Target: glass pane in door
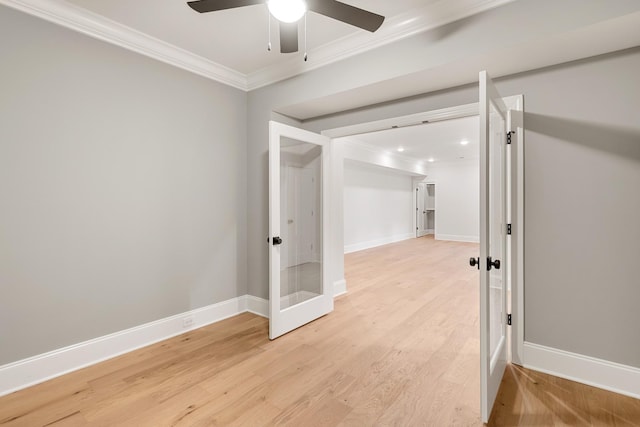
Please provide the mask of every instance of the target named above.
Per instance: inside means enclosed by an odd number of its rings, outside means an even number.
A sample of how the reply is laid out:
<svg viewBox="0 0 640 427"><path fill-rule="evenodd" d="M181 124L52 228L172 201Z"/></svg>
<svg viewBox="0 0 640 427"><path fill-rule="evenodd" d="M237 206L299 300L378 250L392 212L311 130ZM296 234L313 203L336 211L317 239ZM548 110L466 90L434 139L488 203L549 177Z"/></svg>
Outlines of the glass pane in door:
<svg viewBox="0 0 640 427"><path fill-rule="evenodd" d="M493 260L500 260L502 264L500 269L492 268L489 274L489 305L490 309L489 350L489 359L493 360L496 351L504 336L505 331L503 299L505 273L505 232L504 227L505 219L504 202L505 192L503 175L505 148L505 121L493 103L489 101L489 159L490 163L489 174L489 230L488 234L489 246L489 252Z"/></svg>
<svg viewBox="0 0 640 427"><path fill-rule="evenodd" d="M280 311L286 310L296 305L322 295L323 291L322 262L322 146L281 136L280 147L280 227L282 240L280 256Z"/></svg>

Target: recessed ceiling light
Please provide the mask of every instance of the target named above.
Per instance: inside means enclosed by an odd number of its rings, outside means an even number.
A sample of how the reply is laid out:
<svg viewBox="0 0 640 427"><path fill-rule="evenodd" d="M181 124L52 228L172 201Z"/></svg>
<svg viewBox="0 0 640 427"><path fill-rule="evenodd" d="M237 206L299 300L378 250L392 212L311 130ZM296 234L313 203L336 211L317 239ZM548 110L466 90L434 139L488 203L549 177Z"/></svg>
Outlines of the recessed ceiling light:
<svg viewBox="0 0 640 427"><path fill-rule="evenodd" d="M459 143L464 146L464 145L468 145L469 143L469 141L467 140L463 140Z"/></svg>
<svg viewBox="0 0 640 427"><path fill-rule="evenodd" d="M400 147L397 148L397 151L400 152L404 152L405 150L405 148L400 146Z"/></svg>
<svg viewBox="0 0 640 427"><path fill-rule="evenodd" d="M426 160L431 163L435 161L435 159L434 158L430 158Z"/></svg>

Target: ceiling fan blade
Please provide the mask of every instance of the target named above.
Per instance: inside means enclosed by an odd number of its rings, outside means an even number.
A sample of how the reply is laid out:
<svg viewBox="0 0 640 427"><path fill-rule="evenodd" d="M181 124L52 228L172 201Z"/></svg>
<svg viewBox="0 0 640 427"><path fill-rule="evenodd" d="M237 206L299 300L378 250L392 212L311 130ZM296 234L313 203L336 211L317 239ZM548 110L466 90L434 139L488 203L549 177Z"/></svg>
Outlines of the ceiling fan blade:
<svg viewBox="0 0 640 427"><path fill-rule="evenodd" d="M374 32L381 26L384 21L385 17L341 2L334 0L307 0L308 9L312 11L340 21L369 31Z"/></svg>
<svg viewBox="0 0 640 427"><path fill-rule="evenodd" d="M260 4L264 4L264 0L199 0L195 1L190 1L186 3L194 10L198 12L203 13L222 10L254 5Z"/></svg>
<svg viewBox="0 0 640 427"><path fill-rule="evenodd" d="M292 53L298 51L298 22L290 23L279 22L280 42L280 49L281 53Z"/></svg>

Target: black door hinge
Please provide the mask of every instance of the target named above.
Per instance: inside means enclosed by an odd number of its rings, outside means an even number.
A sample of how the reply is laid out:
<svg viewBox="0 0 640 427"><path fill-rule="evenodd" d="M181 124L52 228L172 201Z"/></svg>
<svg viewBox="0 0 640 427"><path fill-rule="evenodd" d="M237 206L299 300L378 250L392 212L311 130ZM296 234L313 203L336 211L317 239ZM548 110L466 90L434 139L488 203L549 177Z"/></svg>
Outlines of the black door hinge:
<svg viewBox="0 0 640 427"><path fill-rule="evenodd" d="M512 233L512 224L507 224L507 235L511 235Z"/></svg>
<svg viewBox="0 0 640 427"><path fill-rule="evenodd" d="M509 131L508 133L507 131L507 144L511 144L512 142L512 134L514 133L513 131Z"/></svg>
<svg viewBox="0 0 640 427"><path fill-rule="evenodd" d="M511 314L507 314L507 325L512 325L512 316Z"/></svg>

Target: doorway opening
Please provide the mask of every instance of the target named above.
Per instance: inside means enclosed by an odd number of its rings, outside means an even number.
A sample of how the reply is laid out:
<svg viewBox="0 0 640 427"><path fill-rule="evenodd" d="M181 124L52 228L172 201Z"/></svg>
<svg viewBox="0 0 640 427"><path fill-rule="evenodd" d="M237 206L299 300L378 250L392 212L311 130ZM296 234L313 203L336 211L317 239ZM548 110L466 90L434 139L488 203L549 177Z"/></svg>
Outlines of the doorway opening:
<svg viewBox="0 0 640 427"><path fill-rule="evenodd" d="M472 174L479 180L479 203L467 210L457 207L456 213L465 212L468 218L479 217L479 248L473 247L477 257L469 257L470 266L478 266L480 279L479 324L480 360L480 390L482 419L487 422L507 361L508 353L507 312L510 326L513 318L517 321L522 317L521 265L522 239L510 241L510 252L506 236L516 230L516 236L522 236L521 148L506 149L511 140L522 142L522 96L512 98L513 110L497 93L486 72L480 74L480 103L325 131L320 135L274 122L270 122L270 233L273 243L270 252L270 334L273 338L333 311L333 297L340 283L346 288L343 255L346 251L346 233L357 227L348 226L346 205L359 198L347 193L348 169L344 167L347 160L362 163L369 167L409 174L411 183L408 201L414 205L409 217L413 228L406 239L439 241L452 240L443 238L443 199L456 192L446 191L445 179L430 177L427 164L436 162L434 156L416 161L401 155L392 155L390 149L378 149L355 139L368 135L378 135L386 130L413 129L436 122L448 122L479 115L479 173ZM280 174L290 175L289 171L282 172L281 149L286 146L283 136L320 145L323 155L323 229L323 283L322 294L289 307L281 306L282 271L281 220L287 213L280 206L281 185ZM415 286L423 277L412 277L403 283L388 275L388 270L400 274L410 270L410 264L394 271L389 264L379 263L364 270L377 270L385 280L381 281L372 276L367 279L381 286L381 308L398 297L394 294L395 288ZM356 220L359 224L379 213L387 213L399 205L394 198L383 196L374 207L355 209L363 215ZM432 266L434 273L439 271L444 284L450 276L440 267L446 264L457 272L465 261L455 253L449 253ZM517 363L522 347L522 322L515 334L513 358ZM404 307L394 307L392 311L401 317L409 310ZM508 286L512 284L511 299L517 303L507 307ZM402 265L402 259L391 253L389 261ZM413 188L419 192L422 186L426 194L423 198L416 197ZM506 182L512 175L519 178L515 186ZM374 297L357 304L377 304ZM437 294L442 291L435 285L427 292ZM409 298L408 303L421 305L424 301ZM422 205L426 219L421 219L417 213ZM374 247L389 243L376 238ZM373 221L367 230L386 222ZM406 147L398 145L396 152L404 152ZM427 211L432 211L433 222L429 222ZM441 295L447 302L451 302L450 295ZM424 235L417 237L421 223ZM518 219L512 228L511 215ZM370 200L375 198L370 194L361 198ZM460 146L469 145L468 141L461 140ZM393 180L384 178L385 185ZM477 285L477 277L470 281ZM332 226L326 226L328 217ZM432 230L433 237L425 234ZM393 140L401 145L406 142Z"/></svg>
<svg viewBox="0 0 640 427"><path fill-rule="evenodd" d="M430 236L436 240L479 243L479 118L476 111L464 105L460 116L400 125L354 134L336 139L336 143L342 146L344 162L344 244L346 253L408 239Z"/></svg>
<svg viewBox="0 0 640 427"><path fill-rule="evenodd" d="M358 149L348 146L364 133L389 131L404 127L419 127L434 121L451 120L473 116L480 113L480 173L475 174L480 180L480 204L480 234L474 239L481 242L479 256L469 259L470 265L480 267L481 296L480 305L480 349L482 364L482 418L487 421L508 356L516 364L522 364L523 328L522 253L523 249L522 190L522 112L523 101L522 96L501 99L485 73L481 73L481 102L444 110L385 120L322 132L331 137L343 137L335 143L343 142L344 159L354 158L380 167L400 169L417 175L415 190L418 194L422 188L426 194L422 197L414 196L414 235L418 240L429 234L428 208L433 210L433 232L437 239L442 223L442 210L437 201L443 196L442 186L427 171L424 162L412 163L392 155L389 147L381 153L357 153ZM506 328L514 319L517 323L509 334ZM433 206L430 202L427 184L431 184ZM405 148L399 146L397 151L404 154ZM347 221L345 217L345 240L347 235ZM394 144L403 144L396 139L391 139ZM426 161L433 164L435 159L431 157ZM348 173L345 167L345 182ZM508 146L512 140L517 143Z"/></svg>
<svg viewBox="0 0 640 427"><path fill-rule="evenodd" d="M417 238L427 235L435 235L436 209L435 210L436 191L436 183L432 181L430 182L419 182L416 187L415 198L416 210L415 208L416 234L416 238Z"/></svg>

